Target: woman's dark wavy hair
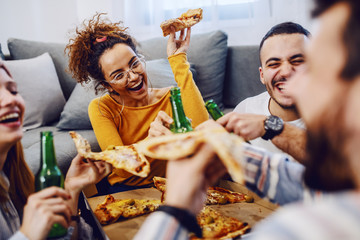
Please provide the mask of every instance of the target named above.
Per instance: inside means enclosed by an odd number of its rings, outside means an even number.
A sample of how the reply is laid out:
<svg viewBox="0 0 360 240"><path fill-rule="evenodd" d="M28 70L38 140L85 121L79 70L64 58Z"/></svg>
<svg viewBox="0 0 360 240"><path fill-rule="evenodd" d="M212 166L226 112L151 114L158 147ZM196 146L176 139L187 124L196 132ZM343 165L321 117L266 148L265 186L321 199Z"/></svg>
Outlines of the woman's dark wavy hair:
<svg viewBox="0 0 360 240"><path fill-rule="evenodd" d="M73 38L70 38L65 50L69 57L69 61L68 68L73 77L81 84L88 83L93 79L95 80L95 90L96 94L100 91L106 90L105 86L108 84L105 80L103 72L99 63L99 59L106 50L113 48L113 46L119 43L123 43L127 45L137 54L136 41L126 32L127 28L122 26L122 22L111 23L107 18L102 18L105 13L96 13L92 19L83 22L81 26L77 27ZM102 38L106 36L106 40L99 42L95 40L98 38Z"/></svg>
<svg viewBox="0 0 360 240"><path fill-rule="evenodd" d="M333 6L338 3L345 3L349 5L350 9L350 15L346 25L343 32L343 43L346 50L347 58L345 66L341 73L341 77L345 79L350 80L354 79L356 76L360 75L360 70L359 66L360 60L360 0L316 0L315 3L316 3L315 8L312 13L313 17L317 17Z"/></svg>

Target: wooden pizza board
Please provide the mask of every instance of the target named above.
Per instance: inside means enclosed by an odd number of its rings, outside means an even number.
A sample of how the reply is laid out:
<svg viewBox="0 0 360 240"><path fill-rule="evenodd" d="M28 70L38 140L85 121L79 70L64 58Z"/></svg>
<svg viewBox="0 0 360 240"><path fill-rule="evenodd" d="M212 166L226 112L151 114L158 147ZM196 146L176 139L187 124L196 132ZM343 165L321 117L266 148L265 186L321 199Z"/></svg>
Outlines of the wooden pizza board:
<svg viewBox="0 0 360 240"><path fill-rule="evenodd" d="M264 199L262 199L242 185L237 183L221 180L218 185L231 190L248 194L254 197L254 203L240 203L221 205L210 205L211 207L228 216L234 217L242 221L249 223L250 226L254 226L259 221L263 219L273 212L278 206L275 205ZM144 215L132 219L122 220L109 225L103 226L103 229L109 239L124 240L132 239L135 235L148 215ZM145 189L139 189L111 194L117 199L160 199L161 193L154 188L147 188ZM86 198L93 212L95 210L97 205L103 202L105 196Z"/></svg>

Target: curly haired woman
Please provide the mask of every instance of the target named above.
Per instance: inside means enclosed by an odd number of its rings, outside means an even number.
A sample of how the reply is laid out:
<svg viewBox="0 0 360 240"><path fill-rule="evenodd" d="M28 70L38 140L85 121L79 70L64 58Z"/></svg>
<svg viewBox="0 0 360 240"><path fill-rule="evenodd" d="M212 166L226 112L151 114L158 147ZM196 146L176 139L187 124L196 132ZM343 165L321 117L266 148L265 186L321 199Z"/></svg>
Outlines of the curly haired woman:
<svg viewBox="0 0 360 240"><path fill-rule="evenodd" d="M169 125L172 120L168 115L172 113L170 101L170 87L162 88L149 88L150 82L146 72L145 63L141 55L137 52L135 40L126 32L126 28L122 27L120 23L112 23L108 20L102 18L102 14L97 14L89 21L83 23L82 28L77 27L75 37L70 40L66 48L69 56L69 68L76 80L80 83L87 83L94 80L96 94L100 91L107 92L107 94L94 99L89 105L88 109L90 120L98 142L103 151L110 145L129 145L146 138L158 135L168 134L169 130L165 126ZM168 40L167 49L168 58L176 81L182 92L183 105L187 116L192 119L192 123L194 127L209 118L201 95L193 80L186 54L189 46L191 29L187 29L186 38L183 30L177 40L173 30ZM147 178L140 178L124 171L117 170L108 177L109 187L115 191L125 190L127 186L149 186L152 182L152 176L164 176L166 163L162 161L150 160L151 172ZM108 193L113 191L102 189L98 186L98 192Z"/></svg>

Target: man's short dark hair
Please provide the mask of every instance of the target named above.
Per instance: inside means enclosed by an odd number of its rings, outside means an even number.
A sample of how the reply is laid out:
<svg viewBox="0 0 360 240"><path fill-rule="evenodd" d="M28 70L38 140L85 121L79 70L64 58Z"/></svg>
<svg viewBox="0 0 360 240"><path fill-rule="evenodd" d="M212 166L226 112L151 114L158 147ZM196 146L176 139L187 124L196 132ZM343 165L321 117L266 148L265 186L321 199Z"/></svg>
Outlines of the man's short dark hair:
<svg viewBox="0 0 360 240"><path fill-rule="evenodd" d="M345 79L351 80L360 74L360 66L359 68L360 60L360 0L316 0L315 8L313 11L313 17L317 17L326 11L331 7L336 4L341 2L349 4L350 8L350 15L347 23L343 31L343 43L346 50L347 58L345 66L342 71L341 76Z"/></svg>
<svg viewBox="0 0 360 240"><path fill-rule="evenodd" d="M265 41L266 40L270 37L275 35L286 34L293 34L297 33L302 34L308 37L309 37L310 33L307 29L304 28L299 24L291 22L283 22L285 23L281 23L274 26L268 31L262 39L260 44L259 51L260 52Z"/></svg>

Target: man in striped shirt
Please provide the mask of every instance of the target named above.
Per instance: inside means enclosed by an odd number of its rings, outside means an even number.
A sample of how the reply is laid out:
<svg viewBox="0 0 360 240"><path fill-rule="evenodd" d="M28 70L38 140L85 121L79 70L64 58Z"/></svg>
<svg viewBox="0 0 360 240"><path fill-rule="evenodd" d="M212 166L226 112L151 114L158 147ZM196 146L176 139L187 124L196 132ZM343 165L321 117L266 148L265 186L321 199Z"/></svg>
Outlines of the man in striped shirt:
<svg viewBox="0 0 360 240"><path fill-rule="evenodd" d="M331 192L309 203L303 202L294 203L283 207L271 216L256 225L246 239L312 239L316 240L349 239L360 239L360 104L360 36L360 0L317 0L314 15L318 17L318 27L306 52L309 68L289 82L288 90L294 97L302 117L307 126L307 155L303 169L298 170L298 175L289 174L294 169L293 164L280 155L273 155L251 146L244 145L245 158L242 162L245 172L247 185L264 196L286 202L294 198L300 198L305 196L289 196L282 192L286 185L290 188L302 188L302 181L308 187L314 190ZM190 231L201 236L201 231L196 223L195 216L203 206L203 200L207 187L215 182L225 171L210 146L204 144L195 155L189 158L169 162L167 172L168 181L167 185L166 206L150 215L135 238L140 239L187 239Z"/></svg>

